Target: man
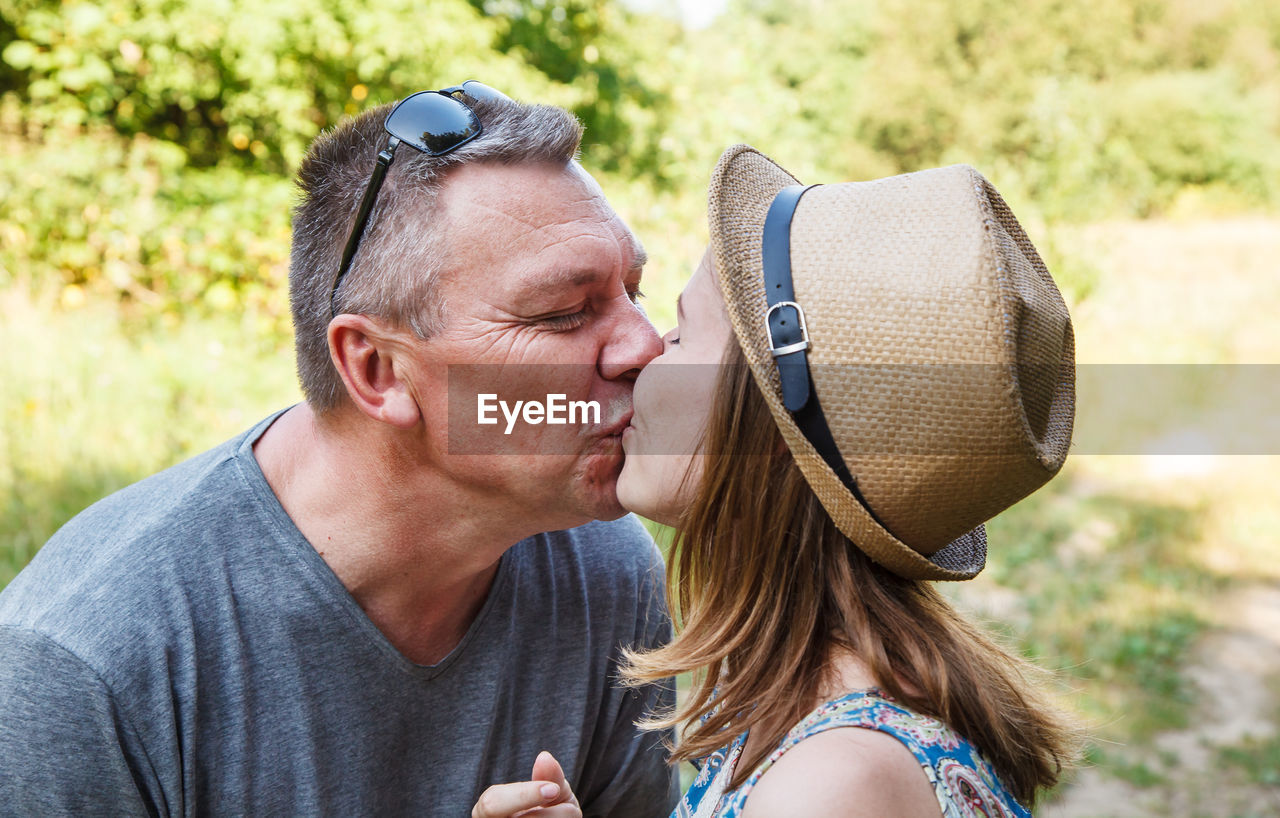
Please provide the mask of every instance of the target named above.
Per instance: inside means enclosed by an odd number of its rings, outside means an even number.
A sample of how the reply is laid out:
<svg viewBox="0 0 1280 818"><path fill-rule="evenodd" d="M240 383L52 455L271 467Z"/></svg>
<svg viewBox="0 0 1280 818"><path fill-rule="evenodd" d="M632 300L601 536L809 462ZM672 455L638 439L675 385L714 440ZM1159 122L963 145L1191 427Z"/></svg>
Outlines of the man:
<svg viewBox="0 0 1280 818"><path fill-rule="evenodd" d="M665 815L677 792L661 746L632 727L647 709L668 703L670 690L619 690L611 678L621 646L658 644L669 636L659 555L635 518L623 518L614 491L633 377L660 349L660 340L635 301L644 258L640 246L575 160L581 127L565 110L516 103L472 82L462 88L411 96L389 120L387 107L368 112L316 140L300 170L290 280L299 372L306 399L230 442L100 501L64 527L0 596L0 812L20 814L465 815L488 785L527 780L539 750L549 750L566 771L547 804L575 795L587 815ZM518 454L480 454L456 443L476 431L448 407L451 364L558 373L556 391L603 407L597 424L541 428Z"/></svg>

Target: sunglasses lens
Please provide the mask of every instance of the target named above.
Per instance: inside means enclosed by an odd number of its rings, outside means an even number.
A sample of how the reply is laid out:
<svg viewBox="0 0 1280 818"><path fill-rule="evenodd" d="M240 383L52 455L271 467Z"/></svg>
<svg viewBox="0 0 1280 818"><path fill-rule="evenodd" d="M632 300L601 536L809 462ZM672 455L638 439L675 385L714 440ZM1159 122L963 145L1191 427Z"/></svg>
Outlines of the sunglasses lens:
<svg viewBox="0 0 1280 818"><path fill-rule="evenodd" d="M413 95L400 102L386 120L385 127L388 133L420 150L432 155L447 153L475 136L480 130L479 123L469 109L451 97L427 90Z"/></svg>
<svg viewBox="0 0 1280 818"><path fill-rule="evenodd" d="M492 101L510 101L509 97L496 89L474 80L468 80L462 84L461 88L463 92L475 100L487 102Z"/></svg>

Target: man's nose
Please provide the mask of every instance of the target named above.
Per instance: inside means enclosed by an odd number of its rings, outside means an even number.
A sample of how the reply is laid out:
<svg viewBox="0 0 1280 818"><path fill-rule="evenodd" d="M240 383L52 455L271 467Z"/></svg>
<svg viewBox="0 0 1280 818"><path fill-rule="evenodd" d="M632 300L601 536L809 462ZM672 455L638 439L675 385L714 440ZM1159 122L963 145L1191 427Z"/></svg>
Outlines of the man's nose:
<svg viewBox="0 0 1280 818"><path fill-rule="evenodd" d="M609 380L634 379L646 364L662 353L663 348L660 336L641 308L627 301L617 311L614 323L599 356L598 365L602 377Z"/></svg>

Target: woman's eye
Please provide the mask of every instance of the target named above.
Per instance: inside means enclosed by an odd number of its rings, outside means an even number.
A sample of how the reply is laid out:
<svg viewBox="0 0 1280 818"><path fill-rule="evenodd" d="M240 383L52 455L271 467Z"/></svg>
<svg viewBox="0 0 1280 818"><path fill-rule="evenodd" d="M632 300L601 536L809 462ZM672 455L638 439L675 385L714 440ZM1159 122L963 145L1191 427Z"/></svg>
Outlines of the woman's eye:
<svg viewBox="0 0 1280 818"><path fill-rule="evenodd" d="M638 304L640 300L646 297L644 293L638 289L628 292L628 297L633 304Z"/></svg>

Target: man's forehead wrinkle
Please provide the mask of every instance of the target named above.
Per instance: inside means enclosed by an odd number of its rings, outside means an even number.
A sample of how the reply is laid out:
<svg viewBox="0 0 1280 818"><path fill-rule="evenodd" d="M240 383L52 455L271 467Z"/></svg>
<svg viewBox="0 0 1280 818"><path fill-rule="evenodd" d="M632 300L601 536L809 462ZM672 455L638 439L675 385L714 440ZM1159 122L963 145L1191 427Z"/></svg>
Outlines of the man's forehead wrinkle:
<svg viewBox="0 0 1280 818"><path fill-rule="evenodd" d="M531 213L528 218L522 218L510 209L499 205L471 199L463 202L464 207L476 209L501 219L521 225L529 232L533 232L543 228L545 224L530 220L536 217Z"/></svg>
<svg viewBox="0 0 1280 818"><path fill-rule="evenodd" d="M582 219L569 222L562 222L531 235L537 241L536 246L529 246L526 252L529 263L533 266L569 266L581 268L595 268L603 265L620 266L624 252L618 237L600 231L596 223Z"/></svg>
<svg viewBox="0 0 1280 818"><path fill-rule="evenodd" d="M559 174L553 174L548 177L510 179L504 183L495 183L472 189L467 199L503 209L517 219L536 220L549 209L568 208L612 212L601 191L591 189L577 179Z"/></svg>
<svg viewBox="0 0 1280 818"><path fill-rule="evenodd" d="M579 226L578 231L575 235L548 236L547 243L570 240L589 234L593 237L601 236L598 229L601 224L612 224L620 221L615 214L605 215L594 207L564 220L547 220L545 209L540 210L536 207L518 208L511 207L512 199L501 202L489 202L473 199L458 202L462 210L471 209L472 213L468 215L455 214L455 221L464 224L482 215L521 226L523 235Z"/></svg>

